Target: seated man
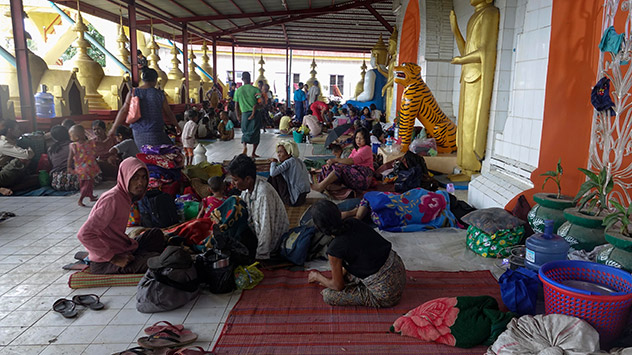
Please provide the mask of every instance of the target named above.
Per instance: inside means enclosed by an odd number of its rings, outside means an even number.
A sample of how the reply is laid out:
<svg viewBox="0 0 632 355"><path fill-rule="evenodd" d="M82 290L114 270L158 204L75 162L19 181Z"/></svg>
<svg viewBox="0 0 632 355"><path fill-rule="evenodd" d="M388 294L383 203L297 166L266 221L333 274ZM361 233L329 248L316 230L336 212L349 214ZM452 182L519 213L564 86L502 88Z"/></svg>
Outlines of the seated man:
<svg viewBox="0 0 632 355"><path fill-rule="evenodd" d="M273 187L264 178L256 176L256 166L254 161L245 154L240 154L233 159L229 165L229 170L238 189L242 191L241 196L242 200L246 203L248 209L249 221L250 226L255 233L258 240L256 259L269 259L272 253L278 249L282 236L289 228L289 220L283 202Z"/></svg>
<svg viewBox="0 0 632 355"><path fill-rule="evenodd" d="M312 137L319 136L322 132L322 126L320 122L318 121L317 117L313 115L311 110L309 109L308 109L306 114L303 119L303 124L307 126Z"/></svg>
<svg viewBox="0 0 632 355"><path fill-rule="evenodd" d="M16 121L5 119L0 121L0 195L10 195L16 190L27 189L38 185L37 177L27 177L27 167L30 161L34 157L34 153L30 148L26 149L18 147L16 144L20 134Z"/></svg>
<svg viewBox="0 0 632 355"><path fill-rule="evenodd" d="M147 269L147 259L160 254L165 248L164 235L160 229L149 229L135 239L129 238L125 233L132 203L141 199L147 190L148 182L148 171L144 163L134 157L130 157L121 162L118 173L117 185L102 195L94 206L88 218L78 232L78 239L88 251L91 272L97 274L119 274L144 273Z"/></svg>

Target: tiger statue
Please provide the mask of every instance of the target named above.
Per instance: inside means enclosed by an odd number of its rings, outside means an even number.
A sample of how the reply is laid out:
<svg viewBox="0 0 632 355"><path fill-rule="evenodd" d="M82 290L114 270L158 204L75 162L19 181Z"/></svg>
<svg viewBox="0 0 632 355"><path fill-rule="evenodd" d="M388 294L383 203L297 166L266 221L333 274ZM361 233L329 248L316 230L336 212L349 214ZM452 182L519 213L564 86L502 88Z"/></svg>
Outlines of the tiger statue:
<svg viewBox="0 0 632 355"><path fill-rule="evenodd" d="M408 151L416 117L423 124L428 135L436 140L438 153L452 153L457 150L456 139L457 126L442 112L430 90L421 77L421 67L414 63L403 63L402 65L394 67L395 76L394 81L399 84L405 87L401 101L399 113L399 137L401 140L401 151L404 152Z"/></svg>

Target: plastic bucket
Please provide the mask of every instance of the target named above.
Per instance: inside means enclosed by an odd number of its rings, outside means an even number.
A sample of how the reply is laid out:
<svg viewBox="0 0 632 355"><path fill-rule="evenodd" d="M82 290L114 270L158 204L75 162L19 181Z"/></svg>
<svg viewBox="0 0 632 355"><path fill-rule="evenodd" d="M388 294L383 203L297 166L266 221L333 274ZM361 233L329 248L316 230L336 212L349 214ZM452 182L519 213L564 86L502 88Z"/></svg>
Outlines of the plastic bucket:
<svg viewBox="0 0 632 355"><path fill-rule="evenodd" d="M298 143L302 143L304 138L304 134L302 133L296 132L298 131L293 131L293 137L295 142Z"/></svg>

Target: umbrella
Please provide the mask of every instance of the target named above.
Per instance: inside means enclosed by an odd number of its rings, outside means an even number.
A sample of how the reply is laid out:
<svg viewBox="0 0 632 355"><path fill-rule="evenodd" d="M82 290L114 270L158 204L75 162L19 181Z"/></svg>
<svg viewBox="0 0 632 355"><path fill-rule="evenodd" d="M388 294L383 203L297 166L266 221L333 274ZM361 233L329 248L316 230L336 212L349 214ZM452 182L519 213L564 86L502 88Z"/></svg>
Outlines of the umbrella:
<svg viewBox="0 0 632 355"><path fill-rule="evenodd" d="M343 124L333 129L328 135L325 142L325 147L328 148L331 143L332 143L343 134L352 127L352 124Z"/></svg>

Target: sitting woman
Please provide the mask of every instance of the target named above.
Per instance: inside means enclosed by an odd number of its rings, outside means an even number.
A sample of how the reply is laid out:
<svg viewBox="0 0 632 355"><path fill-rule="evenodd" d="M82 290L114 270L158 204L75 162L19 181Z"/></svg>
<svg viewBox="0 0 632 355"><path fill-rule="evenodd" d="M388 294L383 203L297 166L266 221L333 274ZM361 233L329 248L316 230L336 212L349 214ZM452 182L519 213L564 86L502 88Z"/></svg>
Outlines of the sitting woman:
<svg viewBox="0 0 632 355"><path fill-rule="evenodd" d="M339 181L351 189L356 190L367 190L370 186L374 170L373 163L373 156L370 141L370 134L366 128L360 128L354 132L353 143L354 148L348 158L333 158L328 160L326 165L322 169L319 179L319 183L312 185L312 189L319 192L323 191L332 183Z"/></svg>
<svg viewBox="0 0 632 355"><path fill-rule="evenodd" d="M446 227L458 227L458 221L451 211L449 194L445 191L429 191L422 188L415 188L401 194L397 193L372 191L366 193L356 209L342 213L343 218L354 217L361 220L370 215L373 222L382 230L394 232L404 232L421 231Z"/></svg>
<svg viewBox="0 0 632 355"><path fill-rule="evenodd" d="M79 181L78 176L67 171L67 164L69 155L70 143L71 143L68 131L63 125L56 125L51 128L51 136L53 140L53 144L47 149L48 157L52 167L50 172L51 182L51 187L56 190L61 191L75 191L79 190Z"/></svg>
<svg viewBox="0 0 632 355"><path fill-rule="evenodd" d="M392 250L391 243L370 227L357 219L350 219L343 221L339 209L333 202L326 200L320 200L312 207L314 224L321 232L333 236L327 251L330 265L332 278L328 278L316 270L309 273L308 282L317 283L327 288L321 292L324 302L333 306L345 306L392 307L400 301L406 282L406 273L404 264L396 252Z"/></svg>
<svg viewBox="0 0 632 355"><path fill-rule="evenodd" d="M92 122L92 131L94 134L95 150L97 162L102 172L103 179L114 179L117 177L118 169L117 165L113 164L108 160L111 156L110 150L116 143L115 137L106 135L106 125L104 121L100 120L96 120Z"/></svg>
<svg viewBox="0 0 632 355"><path fill-rule="evenodd" d="M309 174L305 165L298 157L299 153L298 146L295 142L287 141L280 141L277 145L277 152L278 160L274 158L270 158L270 176L268 181L278 193L284 204L292 206L299 206L305 203L307 194L310 192L310 185Z"/></svg>

